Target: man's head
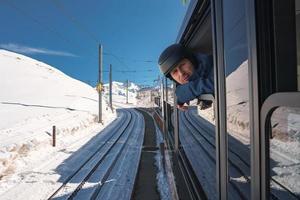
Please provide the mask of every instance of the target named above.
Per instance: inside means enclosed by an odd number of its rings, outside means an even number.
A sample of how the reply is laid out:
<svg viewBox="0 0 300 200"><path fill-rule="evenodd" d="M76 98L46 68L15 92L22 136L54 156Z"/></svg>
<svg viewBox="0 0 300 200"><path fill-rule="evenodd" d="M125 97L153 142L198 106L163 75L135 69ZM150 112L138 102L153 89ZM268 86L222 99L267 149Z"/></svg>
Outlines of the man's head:
<svg viewBox="0 0 300 200"><path fill-rule="evenodd" d="M161 54L159 58L158 64L159 64L161 72L168 78L172 79L181 84L187 83L189 78L193 73L197 62L192 53L188 51L185 47L180 44L173 44L165 49Z"/></svg>
<svg viewBox="0 0 300 200"><path fill-rule="evenodd" d="M180 61L179 62L175 67L170 73L170 75L176 82L180 84L184 84L188 82L190 77L193 73L194 71L194 67L191 61L185 58Z"/></svg>

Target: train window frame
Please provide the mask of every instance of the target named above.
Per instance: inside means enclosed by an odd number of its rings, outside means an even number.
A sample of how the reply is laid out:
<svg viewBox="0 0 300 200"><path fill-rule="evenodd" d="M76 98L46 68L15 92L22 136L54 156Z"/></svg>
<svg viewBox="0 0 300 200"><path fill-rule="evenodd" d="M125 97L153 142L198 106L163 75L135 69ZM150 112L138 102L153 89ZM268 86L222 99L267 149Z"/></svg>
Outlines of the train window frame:
<svg viewBox="0 0 300 200"><path fill-rule="evenodd" d="M228 199L237 199L235 198L247 199L251 199L251 163L250 136L251 134L248 126L250 119L250 112L249 108L250 98L249 74L250 66L248 65L249 51L248 31L247 30L246 0L231 0L229 1L223 1L222 9L223 13L222 21L223 35L223 48L225 80L225 100L226 118L222 120L226 120L227 150L228 180L227 193ZM235 156L238 156L240 160L237 163Z"/></svg>
<svg viewBox="0 0 300 200"><path fill-rule="evenodd" d="M223 27L223 6L222 1L212 1L212 17L213 37L213 41L215 70L215 86L216 108L216 131L217 163L217 179L218 199L228 199L228 155L227 150L228 148L226 128L227 124L226 117L226 101L225 74L224 51L224 43L223 34L224 36Z"/></svg>
<svg viewBox="0 0 300 200"><path fill-rule="evenodd" d="M295 43L295 27L291 26L294 17L291 8L294 2L290 1L282 2L272 0L271 2L259 1L249 1L248 6L249 23L248 26L249 36L252 40L250 51L250 64L252 68L252 92L251 97L253 101L252 109L252 141L251 150L252 148L251 162L253 167L251 172L253 181L252 184L252 199L269 199L269 175L270 171L268 166L269 146L268 134L263 128L269 119L264 117L271 114L276 109L266 105L280 100L277 99L284 97L286 98L293 97L280 92L287 92L294 91L299 97L299 92L297 93L297 85L296 47L289 47ZM283 106L293 106L289 100L283 98L280 103ZM286 77L292 78L287 83ZM285 66L289 65L288 70Z"/></svg>

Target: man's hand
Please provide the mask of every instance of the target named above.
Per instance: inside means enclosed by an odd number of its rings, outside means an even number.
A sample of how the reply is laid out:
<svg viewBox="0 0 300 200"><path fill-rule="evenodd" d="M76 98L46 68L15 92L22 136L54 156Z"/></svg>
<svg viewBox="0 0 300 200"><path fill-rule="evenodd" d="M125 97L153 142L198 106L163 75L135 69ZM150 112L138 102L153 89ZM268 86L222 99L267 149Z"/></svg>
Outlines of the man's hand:
<svg viewBox="0 0 300 200"><path fill-rule="evenodd" d="M177 107L179 110L184 111L188 110L188 106L186 106L183 104L178 104Z"/></svg>

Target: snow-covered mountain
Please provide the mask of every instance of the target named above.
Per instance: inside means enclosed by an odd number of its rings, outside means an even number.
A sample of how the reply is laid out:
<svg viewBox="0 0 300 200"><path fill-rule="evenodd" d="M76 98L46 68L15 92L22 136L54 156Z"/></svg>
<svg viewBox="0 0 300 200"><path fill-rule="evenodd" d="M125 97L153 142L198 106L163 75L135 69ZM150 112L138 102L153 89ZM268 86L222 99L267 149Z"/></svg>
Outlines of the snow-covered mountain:
<svg viewBox="0 0 300 200"><path fill-rule="evenodd" d="M44 63L19 54L0 49L0 89L1 87L0 99L0 192L11 185L5 179L13 175L14 182L20 178L15 174L28 164L28 159L23 159L33 152L38 152L39 155L29 160L34 160L48 154L54 149L51 146L51 134L53 125L57 126L57 148L61 148L75 140L86 135L90 132L91 127L100 128L104 126L97 124L98 106L98 95L95 89L84 83L70 77L53 67ZM107 109L107 104L103 103L103 118L105 125L115 117L116 114Z"/></svg>
<svg viewBox="0 0 300 200"><path fill-rule="evenodd" d="M126 88L127 84L125 81L125 83L114 81L112 83L112 91L113 95L118 95L125 96L126 94ZM132 82L129 82L128 91L130 96L132 95L136 95L137 91L141 88L138 85ZM106 94L110 93L109 92L109 85L107 82L105 85L104 83L105 93Z"/></svg>

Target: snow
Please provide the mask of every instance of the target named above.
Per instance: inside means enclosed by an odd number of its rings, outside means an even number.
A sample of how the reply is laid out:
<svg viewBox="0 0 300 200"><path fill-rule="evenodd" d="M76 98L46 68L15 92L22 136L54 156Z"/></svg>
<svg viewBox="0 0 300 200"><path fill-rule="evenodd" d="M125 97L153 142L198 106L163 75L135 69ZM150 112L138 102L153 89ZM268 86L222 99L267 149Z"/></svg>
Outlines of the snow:
<svg viewBox="0 0 300 200"><path fill-rule="evenodd" d="M273 128L272 133L273 138L270 141L270 153L272 162L271 163L272 177L279 182L285 186L291 191L295 193L300 194L300 153L300 109L298 108L281 107L275 110L271 118L271 123ZM273 183L272 186L273 190L280 190L277 185Z"/></svg>
<svg viewBox="0 0 300 200"><path fill-rule="evenodd" d="M53 67L44 63L19 54L0 49L0 84L1 90L0 101L0 197L8 199L16 199L18 192L23 191L31 192L36 196L47 193L49 189L47 187L55 184L59 176L54 169L75 152L94 137L111 122L116 118L116 112L111 112L108 106L108 96L104 95L102 107L103 113L103 124L97 123L98 117L98 94L95 89L84 83L70 77ZM113 104L115 108L122 107L133 107L135 102L135 93L137 86L131 83L129 94L129 104L126 104L126 97L117 93L113 95ZM52 126L56 125L57 138L56 147L52 147ZM39 192L33 192L33 182L37 182L40 187ZM118 92L125 94L121 87ZM84 151L81 156L85 155Z"/></svg>
<svg viewBox="0 0 300 200"><path fill-rule="evenodd" d="M59 187L64 179L70 175L74 170L85 158L93 153L93 149L102 141L104 136L112 130L120 117L116 115L115 110L119 108L131 108L136 106L137 102L136 96L140 86L133 83L129 84L128 90L129 98L126 104L126 84L114 81L112 89L113 111L109 108L108 84L104 85L105 90L103 98L103 124L98 124L98 94L95 89L88 85L70 77L53 67L44 63L19 54L0 49L0 85L1 89L0 102L0 199L24 199L24 195L30 199L45 199ZM157 176L158 183L162 199L172 199L165 175L162 169L160 152L157 150L156 164L160 170ZM55 124L56 128L56 147L52 147L52 128ZM128 161L137 156L139 151L130 151ZM104 183L119 185L114 177ZM149 102L140 102L138 106L148 106ZM93 188L95 184L91 183L84 187ZM130 169L138 163L130 162ZM142 123L139 118L138 124L142 127ZM121 167L117 174L121 175ZM124 188L130 189L125 184ZM123 176L122 181L126 182Z"/></svg>
<svg viewBox="0 0 300 200"><path fill-rule="evenodd" d="M158 189L160 196L161 200L167 200L172 199L172 197L169 186L166 174L164 171L162 161L162 156L159 149L157 152L155 156L155 165L157 166L158 172L158 173L156 177L157 181ZM162 134L158 127L156 123L155 122L156 134L156 145L159 146L163 141Z"/></svg>

